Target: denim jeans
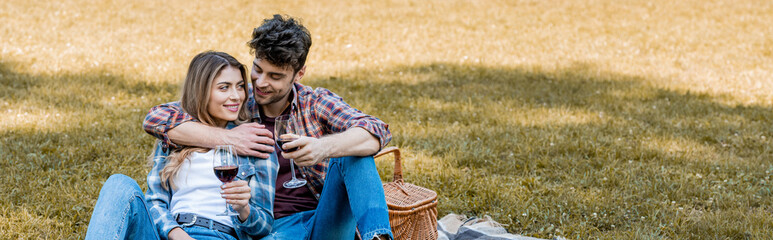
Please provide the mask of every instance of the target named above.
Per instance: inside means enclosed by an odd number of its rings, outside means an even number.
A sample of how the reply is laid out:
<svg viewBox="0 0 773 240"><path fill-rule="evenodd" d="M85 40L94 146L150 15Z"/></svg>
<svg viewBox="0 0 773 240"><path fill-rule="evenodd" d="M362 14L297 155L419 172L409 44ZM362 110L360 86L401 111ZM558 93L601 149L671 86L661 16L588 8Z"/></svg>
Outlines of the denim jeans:
<svg viewBox="0 0 773 240"><path fill-rule="evenodd" d="M372 157L343 157L330 159L327 174L317 209L298 213L275 220L273 232L263 239L274 239L278 240L291 239L315 240L320 239L355 239L355 228L359 229L363 239L370 239L379 234L385 234L392 235L383 188Z"/></svg>
<svg viewBox="0 0 773 240"><path fill-rule="evenodd" d="M102 188L90 220L85 239L161 239L151 218L147 208L143 193L138 184L130 177L120 174L116 174L109 177ZM191 236L197 239L216 239L235 240L232 236L217 231L202 227L196 226L182 228Z"/></svg>

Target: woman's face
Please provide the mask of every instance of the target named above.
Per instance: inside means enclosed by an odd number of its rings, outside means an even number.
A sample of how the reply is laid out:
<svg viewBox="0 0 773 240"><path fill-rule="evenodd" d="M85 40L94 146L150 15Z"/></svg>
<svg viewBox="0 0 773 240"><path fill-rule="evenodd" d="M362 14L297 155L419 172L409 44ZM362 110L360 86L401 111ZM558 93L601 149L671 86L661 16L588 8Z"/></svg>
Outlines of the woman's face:
<svg viewBox="0 0 773 240"><path fill-rule="evenodd" d="M207 110L214 120L216 125L221 127L225 127L227 122L237 120L239 112L245 98L245 83L239 69L232 66L224 67L213 80L210 91L210 98L207 106Z"/></svg>

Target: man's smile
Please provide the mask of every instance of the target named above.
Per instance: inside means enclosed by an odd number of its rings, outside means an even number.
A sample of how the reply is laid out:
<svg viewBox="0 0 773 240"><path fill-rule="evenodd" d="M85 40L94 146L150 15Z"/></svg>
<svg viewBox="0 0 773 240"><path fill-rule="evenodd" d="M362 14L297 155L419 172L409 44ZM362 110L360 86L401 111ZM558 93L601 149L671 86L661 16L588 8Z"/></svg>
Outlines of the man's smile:
<svg viewBox="0 0 773 240"><path fill-rule="evenodd" d="M260 89L256 88L255 91L256 94L261 96L265 96L269 94L269 92L261 91Z"/></svg>

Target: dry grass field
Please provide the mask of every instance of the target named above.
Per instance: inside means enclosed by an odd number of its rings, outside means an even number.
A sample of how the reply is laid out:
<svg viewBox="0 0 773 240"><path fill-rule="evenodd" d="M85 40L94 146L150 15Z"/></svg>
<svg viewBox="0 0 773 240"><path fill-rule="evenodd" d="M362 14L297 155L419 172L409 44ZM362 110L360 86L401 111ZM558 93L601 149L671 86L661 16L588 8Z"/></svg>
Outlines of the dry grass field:
<svg viewBox="0 0 773 240"><path fill-rule="evenodd" d="M332 89L351 104L388 122L395 137L391 144L403 148L407 181L438 191L440 216L453 212L473 216L490 215L513 233L545 238L561 236L571 239L766 239L773 235L773 194L770 176L773 166L773 4L772 0L696 0L674 1L557 0L299 1L65 1L5 0L0 2L0 193L0 239L82 239L100 187L110 174L124 173L144 184L152 138L141 130L140 122L151 105L175 100L190 59L198 52L212 49L231 53L244 63L252 60L245 42L261 20L277 12L299 17L312 33L313 43L304 84ZM377 163L386 181L391 170L388 159Z"/></svg>

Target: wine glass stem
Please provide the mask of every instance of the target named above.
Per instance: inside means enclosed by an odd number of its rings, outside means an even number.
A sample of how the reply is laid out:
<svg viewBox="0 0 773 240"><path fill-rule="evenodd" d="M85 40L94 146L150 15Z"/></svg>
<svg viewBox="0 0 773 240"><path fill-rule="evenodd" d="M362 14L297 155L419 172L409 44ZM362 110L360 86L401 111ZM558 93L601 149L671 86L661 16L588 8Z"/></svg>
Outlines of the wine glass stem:
<svg viewBox="0 0 773 240"><path fill-rule="evenodd" d="M295 180L296 178L294 167L294 160L292 159L290 159L291 164L290 167L291 165L292 180Z"/></svg>

